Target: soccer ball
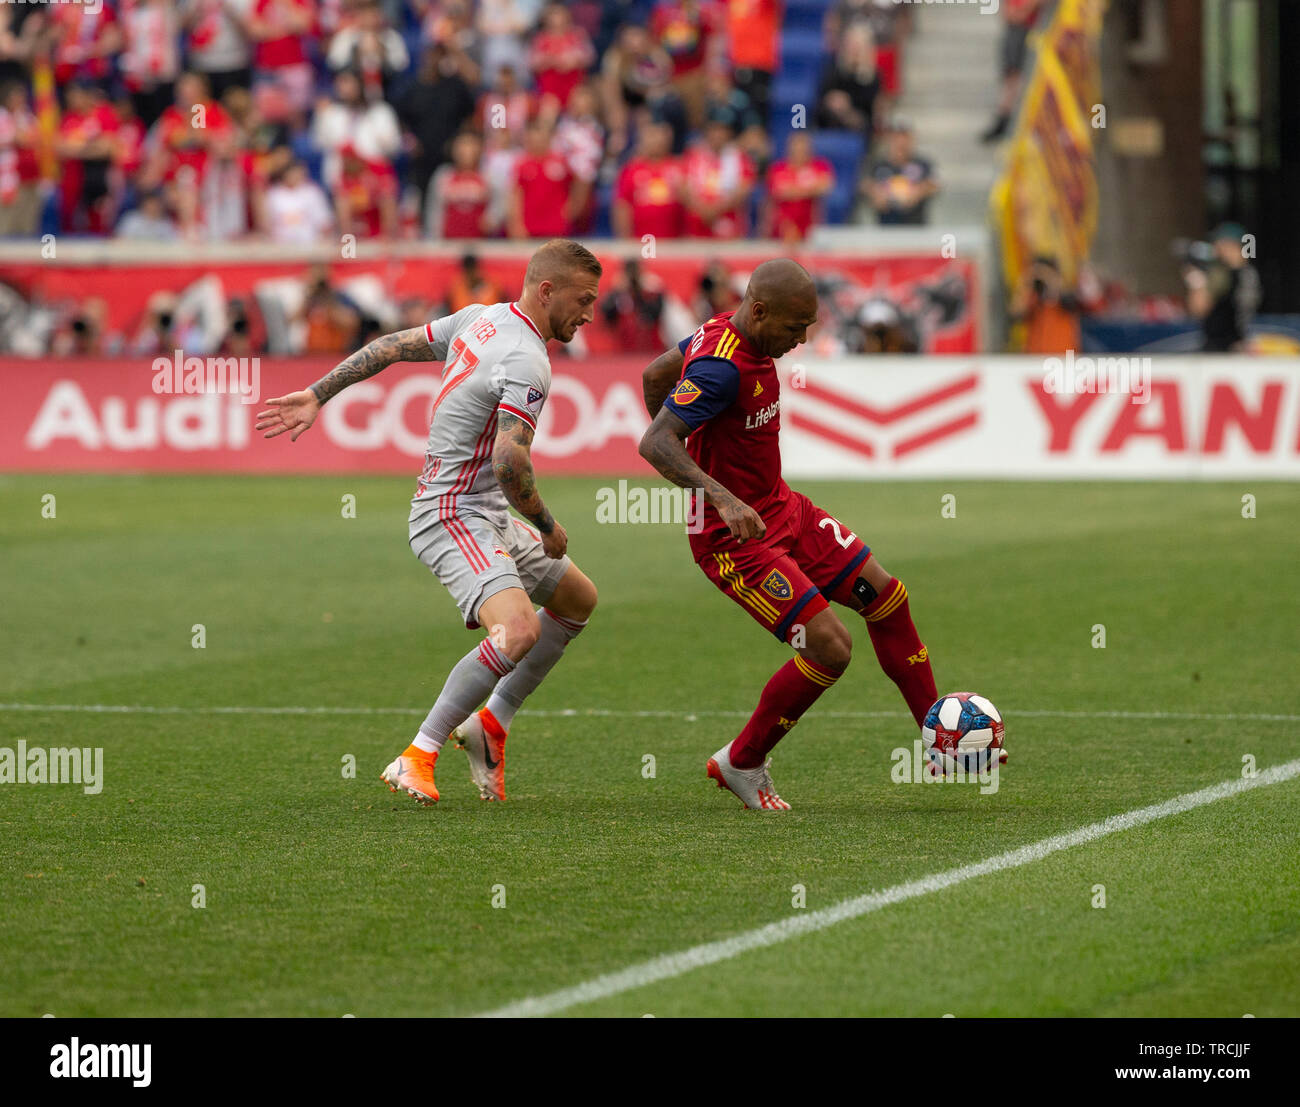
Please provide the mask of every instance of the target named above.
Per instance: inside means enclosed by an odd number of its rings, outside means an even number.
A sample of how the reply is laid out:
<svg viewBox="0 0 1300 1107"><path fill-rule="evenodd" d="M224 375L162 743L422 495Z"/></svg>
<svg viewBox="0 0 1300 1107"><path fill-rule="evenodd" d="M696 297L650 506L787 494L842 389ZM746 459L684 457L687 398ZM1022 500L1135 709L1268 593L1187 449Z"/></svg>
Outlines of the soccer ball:
<svg viewBox="0 0 1300 1107"><path fill-rule="evenodd" d="M958 771L979 773L1000 756L1004 741L1004 725L999 711L986 697L967 692L957 692L944 695L931 706L922 724L921 735L931 773L946 775Z"/></svg>

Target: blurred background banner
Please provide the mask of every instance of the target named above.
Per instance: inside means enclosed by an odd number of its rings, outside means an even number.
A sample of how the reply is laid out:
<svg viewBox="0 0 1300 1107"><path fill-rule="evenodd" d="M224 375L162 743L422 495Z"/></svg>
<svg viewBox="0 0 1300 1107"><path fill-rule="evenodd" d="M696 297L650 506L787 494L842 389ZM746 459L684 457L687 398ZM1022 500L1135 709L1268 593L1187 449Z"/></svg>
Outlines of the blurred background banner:
<svg viewBox="0 0 1300 1107"><path fill-rule="evenodd" d="M464 253L433 246L313 265L280 248L241 249L242 260L203 248L152 250L153 260L117 257L105 262L102 252L66 250L57 260L10 262L0 268L0 347L35 357L57 351L57 322L74 305L92 305L93 355L149 353L169 336L192 354L214 353L227 333L233 309L251 319L250 347L280 353L311 353L333 348L338 340L327 323L315 334L313 312L324 314L328 299L340 299L385 330L417 325L476 299L517 298L531 249L487 249L474 256L474 276L466 278ZM979 263L971 257L944 258L932 249L894 248L866 258L855 252L791 251L817 279L824 323L813 341L818 353L862 352L878 319L892 322L900 336L898 349L932 353L973 353L983 342ZM737 306L749 271L773 253L771 247L681 250L644 261L638 247L608 245L594 249L605 267L602 302L593 323L582 330L571 351L581 356L631 350L654 355L692 331L708 314ZM171 325L159 329L150 318L151 307L166 298Z"/></svg>
<svg viewBox="0 0 1300 1107"><path fill-rule="evenodd" d="M1239 477L1300 478L1300 366L1291 361L1196 357L1072 359L1074 378L1048 379L1056 360L1030 357L899 357L800 360L783 364L782 445L785 472L792 478L1224 478ZM258 406L235 394L160 394L151 362L0 361L9 384L0 449L0 467L7 471L348 472L408 474L414 483L424 453L429 407L441 384L437 366L399 365L348 389L326 405L315 428L296 442L262 439L252 428ZM649 421L641 401L641 357L611 356L558 362L534 450L546 472L658 479L638 456L637 444ZM245 378L255 381L262 398L301 388L333 366L328 359L262 358ZM1116 384L1116 391L1090 391L1092 380Z"/></svg>
<svg viewBox="0 0 1300 1107"><path fill-rule="evenodd" d="M997 226L1006 288L1015 288L1034 257L1053 257L1067 283L1074 283L1088 257L1097 223L1098 193L1094 160L1095 110L1101 106L1099 47L1107 0L1061 0L1044 28L1038 33L1036 54L1024 91L1015 130L1005 156L1005 167L990 196Z"/></svg>

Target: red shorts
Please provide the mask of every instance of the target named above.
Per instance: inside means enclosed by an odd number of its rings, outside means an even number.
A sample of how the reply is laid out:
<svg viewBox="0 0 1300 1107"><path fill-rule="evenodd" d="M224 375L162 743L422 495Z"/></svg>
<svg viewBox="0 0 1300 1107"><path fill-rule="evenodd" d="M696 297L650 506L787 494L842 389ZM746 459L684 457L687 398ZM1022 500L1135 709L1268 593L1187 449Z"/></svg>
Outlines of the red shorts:
<svg viewBox="0 0 1300 1107"><path fill-rule="evenodd" d="M739 544L729 537L697 555L697 562L712 582L781 641L788 641L795 628L804 625L828 605L828 598L843 603L849 598L856 573L871 551L854 533L802 494L793 491L785 515L769 525L764 537Z"/></svg>

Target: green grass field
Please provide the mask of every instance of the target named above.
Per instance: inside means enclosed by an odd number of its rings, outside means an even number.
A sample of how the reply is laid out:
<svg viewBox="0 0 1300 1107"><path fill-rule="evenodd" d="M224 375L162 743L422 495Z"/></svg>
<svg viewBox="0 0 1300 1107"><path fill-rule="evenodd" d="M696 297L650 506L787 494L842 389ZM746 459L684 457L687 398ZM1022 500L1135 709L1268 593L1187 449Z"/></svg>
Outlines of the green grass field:
<svg viewBox="0 0 1300 1107"><path fill-rule="evenodd" d="M438 768L443 802L429 810L389 794L377 773L411 738L450 666L473 645L446 594L405 545L408 479L0 477L1 745L103 747L103 792L67 785L0 785L0 1015L471 1015L795 915L793 885L805 886L807 911L943 871L1241 775L1247 754L1263 769L1300 757L1299 487L1292 484L800 484L858 532L906 585L941 688L986 693L1007 718L1010 762L992 796L968 785L893 784L890 753L917 736L856 617L854 665L776 752L774 771L790 815L751 814L704 778L704 760L736 730L786 651L712 588L692 563L679 527L596 525L596 481L546 479L540 485L570 535L570 552L601 588L601 609L511 731L508 804L480 803L460 753L448 747ZM565 1010L574 1015L862 1015L1295 1016L1300 1011L1300 782L1291 778L725 961ZM28 705L142 705L180 710L101 712L19 709ZM940 517L943 493L957 494L957 519ZM1245 492L1258 497L1258 518L1241 518ZM41 518L42 494L56 495L57 518ZM357 519L341 517L343 494L357 496ZM206 648L191 647L194 624L204 624Z"/></svg>

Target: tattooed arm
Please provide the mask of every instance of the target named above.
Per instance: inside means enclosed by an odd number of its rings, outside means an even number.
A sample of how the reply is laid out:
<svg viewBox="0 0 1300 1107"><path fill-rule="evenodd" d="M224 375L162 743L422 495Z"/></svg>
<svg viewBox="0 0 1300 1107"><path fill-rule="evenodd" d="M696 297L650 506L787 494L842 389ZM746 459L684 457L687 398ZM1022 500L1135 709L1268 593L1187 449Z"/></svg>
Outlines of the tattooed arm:
<svg viewBox="0 0 1300 1107"><path fill-rule="evenodd" d="M655 359L643 372L643 395L646 408L652 419L658 415L660 409L680 377L685 357L675 345Z"/></svg>
<svg viewBox="0 0 1300 1107"><path fill-rule="evenodd" d="M546 507L537 491L530 451L534 435L533 429L521 419L502 410L498 416L497 431L493 449L494 471L509 503L539 530L546 555L553 558L563 557L567 547L567 534Z"/></svg>
<svg viewBox="0 0 1300 1107"><path fill-rule="evenodd" d="M705 501L713 507L739 544L752 537L762 537L766 528L760 515L700 468L687 452L684 442L691 430L686 423L671 411L661 408L640 441L639 452L661 475L680 487L702 489Z"/></svg>
<svg viewBox="0 0 1300 1107"><path fill-rule="evenodd" d="M265 432L263 437L270 438L289 431L292 441L312 425L322 405L349 385L371 377L390 365L400 361L425 361L440 360L427 339L424 326L388 334L376 339L347 358L328 374L304 390L267 400L268 409L258 413L256 428Z"/></svg>

